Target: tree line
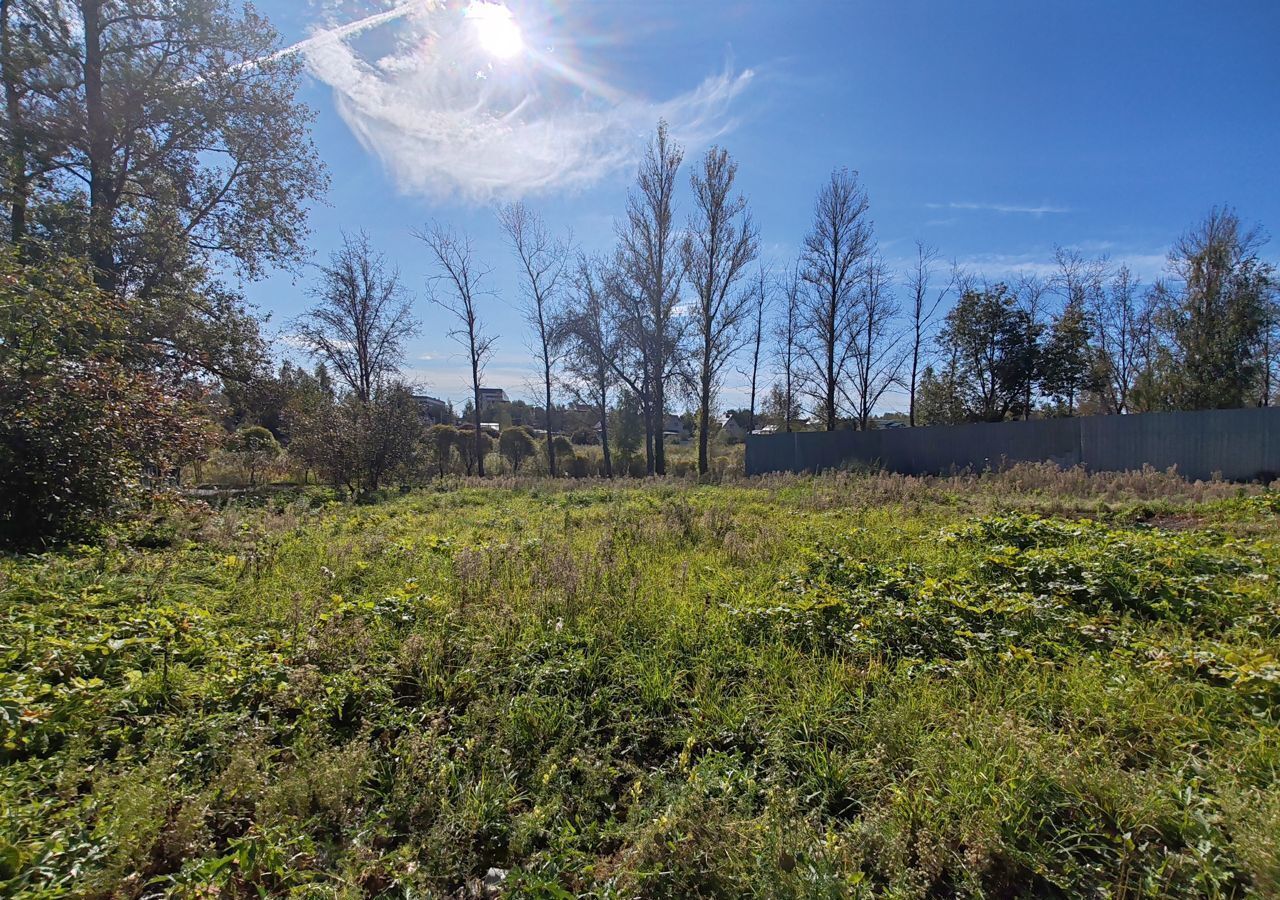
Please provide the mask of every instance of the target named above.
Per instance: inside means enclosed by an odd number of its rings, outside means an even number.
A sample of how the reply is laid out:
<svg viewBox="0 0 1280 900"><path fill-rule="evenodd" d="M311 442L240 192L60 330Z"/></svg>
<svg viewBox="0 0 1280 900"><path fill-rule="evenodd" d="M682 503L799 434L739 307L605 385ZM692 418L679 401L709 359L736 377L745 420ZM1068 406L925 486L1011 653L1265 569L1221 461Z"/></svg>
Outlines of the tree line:
<svg viewBox="0 0 1280 900"><path fill-rule="evenodd" d="M278 365L239 287L274 268L306 265L307 209L326 190L327 176L308 135L312 112L298 100L300 61L278 54L279 35L251 8L216 0L0 0L0 78L3 82L0 283L0 541L20 544L73 535L163 488L182 469L223 447L251 462L251 481L276 448L336 485L364 494L408 473L451 467L483 476L494 449L513 471L534 456L532 431L492 440L483 427L485 371L494 351L492 270L465 233L433 221L414 233L432 270L425 299L444 314L467 365L471 393L461 429L428 431L402 372L406 345L420 333L413 296L393 263L356 233L320 267L311 307L290 329L315 366ZM523 202L496 211L520 284L518 300L538 384L540 462L551 475L583 473L576 446L599 439L602 476L636 456L646 474L668 473L666 423L678 407L693 410L698 472L708 473L720 397L732 373L748 387L745 429L868 428L887 405L904 404L910 425L1046 416L1271 404L1275 396L1277 317L1274 267L1259 256L1265 238L1226 207L1215 209L1173 244L1166 273L1148 286L1125 267L1059 248L1050 273L993 281L951 263L921 242L911 263L893 266L879 249L866 190L855 171L839 167L819 186L796 259L765 264L759 230L729 151L713 146L691 163L661 121L641 157L608 251L588 255ZM589 408L593 427L569 420ZM599 431L575 444L564 433Z"/></svg>
<svg viewBox="0 0 1280 900"><path fill-rule="evenodd" d="M715 411L726 375L735 365L748 387L747 430L755 430L758 417L778 430L868 428L888 403L903 403L909 426L1022 418L1271 405L1276 393L1277 292L1274 266L1259 256L1265 238L1228 207L1213 209L1173 244L1165 274L1148 286L1127 266L1059 247L1048 269L998 282L941 260L938 250L917 242L914 258L895 272L878 248L867 194L854 171L837 168L819 188L798 258L775 275L759 260L759 230L737 185L737 165L725 149L712 146L692 168L687 181L691 208L682 223L676 206L683 153L661 121L638 167L611 253L576 254L568 235L555 235L526 204L505 205L497 214L522 280L522 306L546 415L546 459L554 475L557 401L567 396L598 409L606 475L610 473L609 412L626 399L639 405L646 473L665 474L665 417L678 402L695 411L699 473L707 473ZM493 344L485 323L488 267L478 261L467 237L437 223L418 233L438 271L429 299L450 314L471 372L473 439L480 442L480 387ZM328 307L312 311L303 330L323 359L341 371L357 343L344 339L342 354L310 325L333 313ZM367 245L349 242L342 254L369 255Z"/></svg>

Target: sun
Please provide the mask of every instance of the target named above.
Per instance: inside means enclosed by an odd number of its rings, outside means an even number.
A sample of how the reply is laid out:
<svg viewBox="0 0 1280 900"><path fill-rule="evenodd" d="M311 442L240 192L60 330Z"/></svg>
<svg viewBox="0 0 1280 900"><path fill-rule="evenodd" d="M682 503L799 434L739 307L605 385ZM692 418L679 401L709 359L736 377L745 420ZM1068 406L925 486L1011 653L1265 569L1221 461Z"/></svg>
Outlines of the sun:
<svg viewBox="0 0 1280 900"><path fill-rule="evenodd" d="M523 38L511 12L504 3L476 0L467 8L466 17L474 23L477 39L482 48L492 56L502 59L508 59L520 53L524 46Z"/></svg>

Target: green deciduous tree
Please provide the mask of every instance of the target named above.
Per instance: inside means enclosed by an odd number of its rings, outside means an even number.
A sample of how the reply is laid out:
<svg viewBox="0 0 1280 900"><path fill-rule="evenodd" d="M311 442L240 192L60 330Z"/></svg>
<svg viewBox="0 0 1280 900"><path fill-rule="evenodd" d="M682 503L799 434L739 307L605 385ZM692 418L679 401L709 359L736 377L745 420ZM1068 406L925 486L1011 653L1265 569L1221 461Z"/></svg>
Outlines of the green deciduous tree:
<svg viewBox="0 0 1280 900"><path fill-rule="evenodd" d="M441 478L443 478L450 466L454 450L465 437L458 429L450 425L442 424L437 424L428 429L425 440L432 462Z"/></svg>
<svg viewBox="0 0 1280 900"><path fill-rule="evenodd" d="M364 402L353 392L349 392L336 401L323 405L307 421L308 434L306 441L316 454L316 470L335 487L345 488L357 497L364 497L374 493L394 478L407 478L412 472L416 453L420 446L423 433L422 420L410 389L401 382L389 381L378 387L370 400Z"/></svg>
<svg viewBox="0 0 1280 900"><path fill-rule="evenodd" d="M1234 408L1249 404L1260 376L1263 340L1270 314L1268 307L1277 284L1274 267L1257 255L1264 241L1260 231L1246 227L1232 209L1216 208L1177 241L1169 256L1169 276L1155 285L1156 322L1165 340L1157 356L1147 389L1161 398L1155 404L1180 409Z"/></svg>
<svg viewBox="0 0 1280 900"><path fill-rule="evenodd" d="M229 449L235 454L241 465L248 474L251 486L256 484L256 477L259 471L268 466L280 456L281 448L271 431L260 425L251 425L243 428L236 432L229 444Z"/></svg>
<svg viewBox="0 0 1280 900"><path fill-rule="evenodd" d="M211 442L201 389L156 363L155 350L132 335L123 302L94 285L86 268L76 261L52 259L37 263L20 263L11 247L0 252L0 544L30 546L84 533L158 486L180 465L204 454Z"/></svg>
<svg viewBox="0 0 1280 900"><path fill-rule="evenodd" d="M64 255L82 255L91 262L98 285L130 299L127 313L138 336L161 346L176 363L222 374L241 372L261 361L255 323L239 296L219 283L219 271L256 279L272 266L295 264L305 257L307 206L323 194L327 182L308 133L312 113L296 99L302 63L296 56L278 55L278 34L252 7L225 0L28 0L16 5L10 0L5 7L3 76L7 100L3 125L5 211L14 240L36 237Z"/></svg>
<svg viewBox="0 0 1280 900"><path fill-rule="evenodd" d="M510 464L513 473L518 473L521 465L536 453L536 444L532 435L528 429L521 427L510 427L501 432L498 444L499 451L503 458Z"/></svg>
<svg viewBox="0 0 1280 900"><path fill-rule="evenodd" d="M684 273L680 250L681 234L675 219L675 196L678 171L682 163L684 151L671 137L666 122L661 120L638 168L635 186L628 196L626 215L618 227L618 246L610 279L610 289L624 329L633 348L640 375L631 384L642 405L646 436L646 469L652 474L665 475L665 448L663 430L669 384L677 376L684 362L681 351L687 322L679 313L681 283Z"/></svg>
<svg viewBox="0 0 1280 900"><path fill-rule="evenodd" d="M1027 312L1019 308L1005 284L997 284L988 288L966 290L948 315L938 337L939 348L953 363L953 382L968 419L975 421L1000 421L1020 411L1028 381L1034 379L1039 335Z"/></svg>
<svg viewBox="0 0 1280 900"><path fill-rule="evenodd" d="M1091 332L1083 302L1072 299L1053 322L1038 361L1039 386L1042 393L1054 403L1053 412L1070 416L1076 413L1078 400L1083 393L1094 390L1096 384L1093 377L1095 370L1090 344Z"/></svg>

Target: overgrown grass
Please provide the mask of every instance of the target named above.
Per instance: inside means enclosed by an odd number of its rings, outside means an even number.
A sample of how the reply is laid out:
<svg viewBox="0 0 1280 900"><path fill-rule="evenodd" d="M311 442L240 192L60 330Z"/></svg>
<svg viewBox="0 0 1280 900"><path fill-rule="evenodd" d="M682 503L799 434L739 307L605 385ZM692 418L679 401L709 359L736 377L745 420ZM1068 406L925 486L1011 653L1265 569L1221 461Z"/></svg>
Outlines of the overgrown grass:
<svg viewBox="0 0 1280 900"><path fill-rule="evenodd" d="M520 897L1280 896L1280 610L1277 494L1216 484L1189 485L1170 475L1094 476L1024 467L1001 475L926 480L877 475L766 479L726 485L513 482L456 485L355 509L308 494L145 523L106 546L0 561L0 891L7 896L467 896L492 867L509 871L499 890Z"/></svg>

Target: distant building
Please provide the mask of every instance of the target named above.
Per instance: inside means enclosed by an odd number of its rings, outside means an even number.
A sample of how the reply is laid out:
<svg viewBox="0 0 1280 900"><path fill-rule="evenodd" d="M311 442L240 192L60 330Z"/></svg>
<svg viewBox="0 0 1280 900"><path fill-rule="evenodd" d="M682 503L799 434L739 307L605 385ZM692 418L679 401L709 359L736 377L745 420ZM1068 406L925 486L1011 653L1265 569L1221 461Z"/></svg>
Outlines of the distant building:
<svg viewBox="0 0 1280 900"><path fill-rule="evenodd" d="M746 430L738 422L731 413L726 413L721 424L721 431L727 437L733 440L741 440L746 435Z"/></svg>
<svg viewBox="0 0 1280 900"><path fill-rule="evenodd" d="M426 395L414 395L413 400L417 404L419 412L424 421L430 424L437 424L446 423L452 418L450 408L446 402L437 398Z"/></svg>
<svg viewBox="0 0 1280 900"><path fill-rule="evenodd" d="M664 421L664 436L668 438L673 438L678 441L683 441L689 439L689 432L680 416L673 414L666 414Z"/></svg>
<svg viewBox="0 0 1280 900"><path fill-rule="evenodd" d="M482 407L489 404L498 403L506 403L510 401L504 389L498 388L487 388L483 387L479 389L479 398Z"/></svg>

